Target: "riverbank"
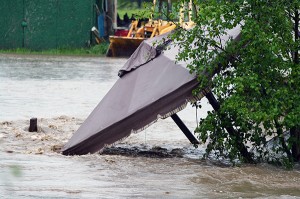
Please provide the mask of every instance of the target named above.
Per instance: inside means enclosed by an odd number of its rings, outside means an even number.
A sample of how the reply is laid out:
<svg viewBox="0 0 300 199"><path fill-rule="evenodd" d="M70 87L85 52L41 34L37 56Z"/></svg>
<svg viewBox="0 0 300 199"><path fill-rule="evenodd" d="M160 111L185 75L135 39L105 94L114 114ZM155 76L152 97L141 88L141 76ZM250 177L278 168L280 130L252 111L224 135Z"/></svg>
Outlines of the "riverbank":
<svg viewBox="0 0 300 199"><path fill-rule="evenodd" d="M109 48L109 43L107 42L103 42L103 43L89 47L85 48L67 48L51 49L47 50L35 51L28 49L23 48L11 49L6 50L2 49L1 48L0 53L5 54L10 54L29 55L50 55L57 56L61 55L66 56L105 56L108 48Z"/></svg>

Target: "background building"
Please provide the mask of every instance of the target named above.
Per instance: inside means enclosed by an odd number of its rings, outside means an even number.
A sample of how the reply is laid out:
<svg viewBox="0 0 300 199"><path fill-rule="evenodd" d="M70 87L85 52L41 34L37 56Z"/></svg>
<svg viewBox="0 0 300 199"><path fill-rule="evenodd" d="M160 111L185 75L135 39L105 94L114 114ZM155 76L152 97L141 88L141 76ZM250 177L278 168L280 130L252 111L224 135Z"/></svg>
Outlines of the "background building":
<svg viewBox="0 0 300 199"><path fill-rule="evenodd" d="M92 40L91 28L96 25L97 19L95 5L100 1L94 0L12 0L0 0L0 11L1 15L0 20L0 49L27 48L33 50L40 50L58 48L75 48L88 46Z"/></svg>

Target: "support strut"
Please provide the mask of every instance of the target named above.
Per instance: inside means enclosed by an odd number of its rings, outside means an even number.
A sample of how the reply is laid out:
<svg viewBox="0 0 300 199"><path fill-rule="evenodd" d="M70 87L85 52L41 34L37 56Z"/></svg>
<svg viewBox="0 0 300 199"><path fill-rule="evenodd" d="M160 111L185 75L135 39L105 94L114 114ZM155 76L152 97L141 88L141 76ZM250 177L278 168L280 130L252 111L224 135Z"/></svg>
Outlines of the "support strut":
<svg viewBox="0 0 300 199"><path fill-rule="evenodd" d="M171 116L171 117L173 120L185 135L189 140L191 143L195 145L200 144L199 142L186 126L176 113L172 115Z"/></svg>

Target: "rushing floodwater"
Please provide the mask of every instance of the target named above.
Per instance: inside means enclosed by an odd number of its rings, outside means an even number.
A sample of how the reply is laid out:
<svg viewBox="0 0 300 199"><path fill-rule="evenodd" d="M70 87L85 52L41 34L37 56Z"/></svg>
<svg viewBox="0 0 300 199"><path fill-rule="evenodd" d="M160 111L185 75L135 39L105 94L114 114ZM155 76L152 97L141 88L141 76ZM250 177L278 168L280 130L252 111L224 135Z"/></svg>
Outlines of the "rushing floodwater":
<svg viewBox="0 0 300 199"><path fill-rule="evenodd" d="M1 109L0 120L15 119L27 119L31 117L49 117L63 115L69 115L85 117L100 100L110 88L113 83L117 78L117 71L124 63L125 59L119 59L111 60L111 59L63 57L46 57L40 58L36 56L27 57L23 56L2 56L0 60L0 105Z"/></svg>
<svg viewBox="0 0 300 199"><path fill-rule="evenodd" d="M133 156L129 154L105 155L96 154L92 155L67 157L47 150L49 142L38 140L42 133L30 134L25 131L27 121L32 117L43 118L43 140L52 140L55 134L56 143L63 144L67 136L78 128L83 119L88 115L116 81L119 68L125 63L126 59L116 59L81 57L18 56L14 55L0 55L0 177L0 198L240 198L300 198L300 172L298 167L292 171L288 171L265 164L255 165L244 165L240 167L232 167L212 161L207 161L199 159L204 150L204 146L194 149L175 124L169 119L158 122L139 134L133 135L124 140L116 146L126 150L143 152ZM192 129L196 126L194 109L190 105L179 114L188 126ZM171 155L170 151L179 151L180 156L164 158L155 156L150 157L143 155L144 151L149 155L157 148ZM198 113L202 118L210 108L204 100L204 110Z"/></svg>

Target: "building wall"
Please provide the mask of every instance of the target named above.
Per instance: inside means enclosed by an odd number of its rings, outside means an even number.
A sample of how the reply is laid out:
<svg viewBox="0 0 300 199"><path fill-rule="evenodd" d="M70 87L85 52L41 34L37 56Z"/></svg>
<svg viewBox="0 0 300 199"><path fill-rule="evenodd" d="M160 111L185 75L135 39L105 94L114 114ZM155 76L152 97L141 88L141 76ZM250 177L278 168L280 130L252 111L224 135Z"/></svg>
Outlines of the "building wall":
<svg viewBox="0 0 300 199"><path fill-rule="evenodd" d="M90 42L91 38L90 30L96 23L96 15L94 5L97 0L12 0L1 0L0 3L0 48L3 49L26 48L34 50L38 50L58 48L71 48L84 47Z"/></svg>

